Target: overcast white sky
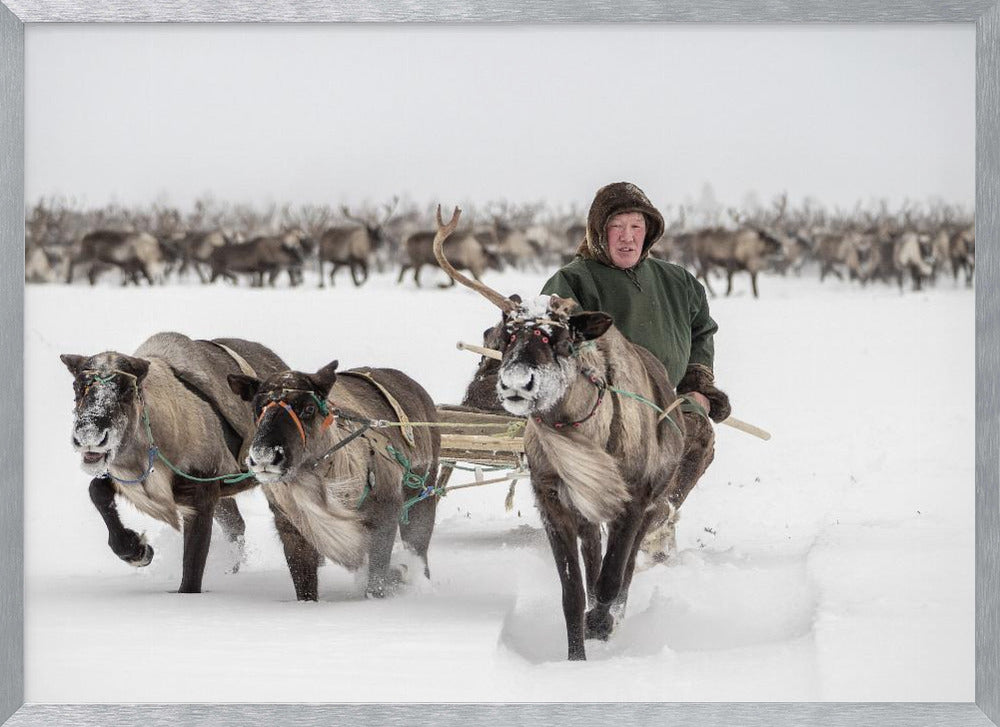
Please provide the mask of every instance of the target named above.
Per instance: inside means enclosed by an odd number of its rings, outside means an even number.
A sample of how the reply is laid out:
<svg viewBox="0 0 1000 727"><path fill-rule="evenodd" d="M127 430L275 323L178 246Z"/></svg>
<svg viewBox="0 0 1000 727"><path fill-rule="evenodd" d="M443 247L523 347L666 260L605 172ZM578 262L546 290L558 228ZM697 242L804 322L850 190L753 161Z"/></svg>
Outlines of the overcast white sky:
<svg viewBox="0 0 1000 727"><path fill-rule="evenodd" d="M28 204L44 195L71 195L89 204L168 202L185 206L206 193L231 202L360 203L403 193L420 202L482 202L493 199L588 204L598 186L621 178L635 181L661 206L696 199L707 182L725 204L741 204L752 190L765 202L786 189L794 202L808 195L831 207L885 197L893 203L937 197L972 208L974 197L975 29L971 25L758 27L680 26L63 26L29 25L26 29L26 193Z"/></svg>

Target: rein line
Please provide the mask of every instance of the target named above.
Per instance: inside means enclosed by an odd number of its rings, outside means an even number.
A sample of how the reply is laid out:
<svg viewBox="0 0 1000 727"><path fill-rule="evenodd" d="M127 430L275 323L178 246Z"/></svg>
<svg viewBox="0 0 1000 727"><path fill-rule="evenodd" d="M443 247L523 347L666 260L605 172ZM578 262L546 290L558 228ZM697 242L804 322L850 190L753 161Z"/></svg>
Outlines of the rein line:
<svg viewBox="0 0 1000 727"><path fill-rule="evenodd" d="M176 474L192 481L206 483L220 480L227 484L237 483L255 476L249 472L242 472L217 476L208 478L202 478L184 472L175 466L162 452L155 442L151 429L147 406L138 385L138 379L134 374L124 371L114 369L112 374L108 376L101 376L95 371L85 371L81 373L88 373L98 382L104 384L110 383L116 373L131 379L136 396L142 407L142 416L145 430L149 444L148 449L148 461L145 471L136 479L132 480L118 478L111 473L109 464L108 476L115 481L122 484L143 484L155 470L155 461L158 457L168 468ZM84 392L89 388L92 384L88 384Z"/></svg>

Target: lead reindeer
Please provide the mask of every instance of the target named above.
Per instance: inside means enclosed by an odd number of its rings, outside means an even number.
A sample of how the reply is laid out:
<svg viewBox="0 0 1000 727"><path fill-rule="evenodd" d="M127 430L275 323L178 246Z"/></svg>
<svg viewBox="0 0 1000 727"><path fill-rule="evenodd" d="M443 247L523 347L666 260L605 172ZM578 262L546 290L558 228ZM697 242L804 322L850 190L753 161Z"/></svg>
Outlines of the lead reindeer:
<svg viewBox="0 0 1000 727"><path fill-rule="evenodd" d="M585 638L609 639L615 624L615 616L623 613L638 550L646 531L670 518L699 479L712 458L714 434L708 420L680 416L678 398L662 364L645 349L629 342L613 325L609 315L599 312L580 312L575 302L548 295L525 303L515 296L509 298L454 271L443 254L443 242L458 224L459 209L445 226L439 211L435 250L440 265L456 280L481 293L502 310L502 355L496 393L507 412L528 418L523 441L536 500L561 580L569 660L585 660ZM608 525L607 543L602 557L600 525ZM586 579L581 568L578 547L582 547Z"/></svg>

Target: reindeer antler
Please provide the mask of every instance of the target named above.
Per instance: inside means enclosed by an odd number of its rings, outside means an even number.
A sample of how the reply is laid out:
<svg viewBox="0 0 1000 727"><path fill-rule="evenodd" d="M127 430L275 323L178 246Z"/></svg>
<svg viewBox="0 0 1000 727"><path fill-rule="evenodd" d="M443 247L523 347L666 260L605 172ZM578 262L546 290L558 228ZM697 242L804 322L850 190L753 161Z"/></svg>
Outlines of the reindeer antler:
<svg viewBox="0 0 1000 727"><path fill-rule="evenodd" d="M433 248L435 256L439 264L452 279L479 293L506 313L511 313L516 307L516 303L480 282L471 280L460 273L450 264L443 252L443 242L457 227L461 212L457 206L450 221L447 225L443 222L440 205L438 205L436 215L438 229L433 242Z"/></svg>
<svg viewBox="0 0 1000 727"><path fill-rule="evenodd" d="M341 205L341 212L343 217L350 221L368 225L368 220L361 218L352 215L349 209L346 205Z"/></svg>

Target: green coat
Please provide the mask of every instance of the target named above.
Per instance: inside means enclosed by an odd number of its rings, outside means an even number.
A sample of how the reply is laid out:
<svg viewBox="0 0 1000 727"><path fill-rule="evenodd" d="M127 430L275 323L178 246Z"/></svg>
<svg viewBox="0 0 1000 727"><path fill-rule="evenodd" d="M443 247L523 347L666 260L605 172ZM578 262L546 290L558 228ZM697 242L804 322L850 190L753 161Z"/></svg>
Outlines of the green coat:
<svg viewBox="0 0 1000 727"><path fill-rule="evenodd" d="M704 287L683 267L648 256L629 271L609 266L595 260L578 257L558 271L543 287L542 293L573 299L586 311L604 311L611 316L617 328L632 342L645 347L664 363L672 384L676 386L690 365L698 363L713 369L714 349L713 336L719 327L710 315Z"/></svg>

